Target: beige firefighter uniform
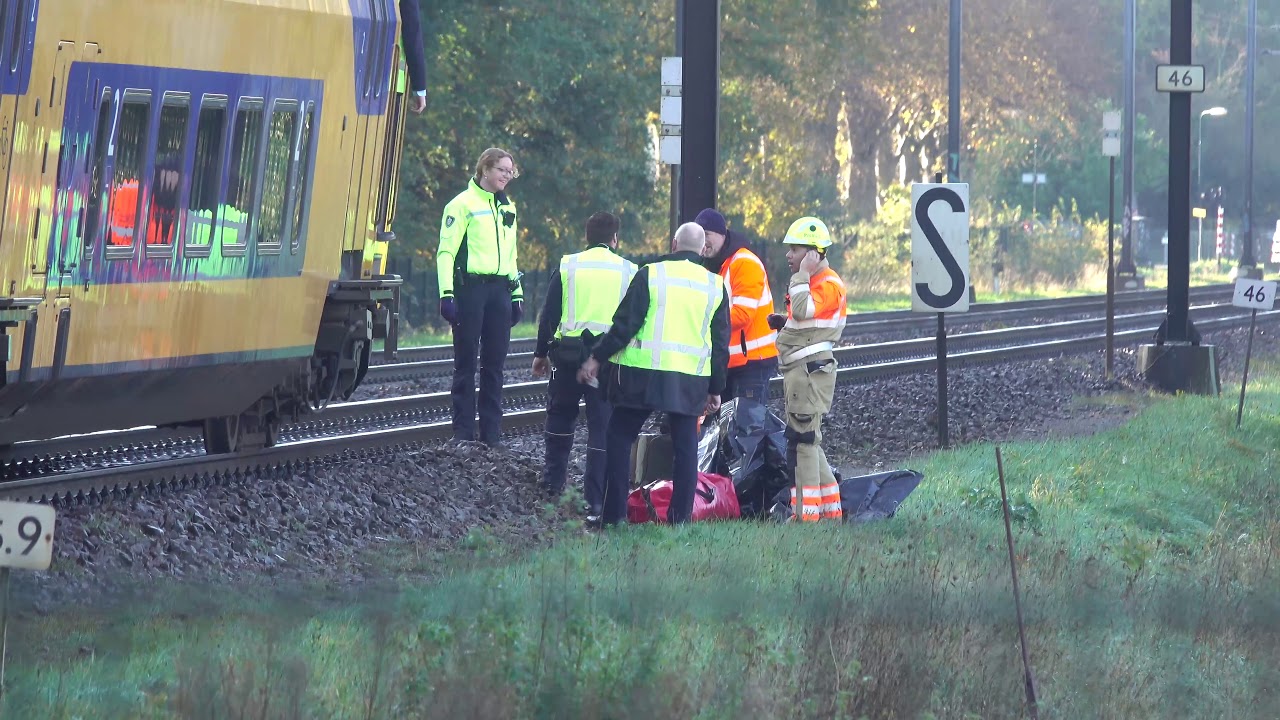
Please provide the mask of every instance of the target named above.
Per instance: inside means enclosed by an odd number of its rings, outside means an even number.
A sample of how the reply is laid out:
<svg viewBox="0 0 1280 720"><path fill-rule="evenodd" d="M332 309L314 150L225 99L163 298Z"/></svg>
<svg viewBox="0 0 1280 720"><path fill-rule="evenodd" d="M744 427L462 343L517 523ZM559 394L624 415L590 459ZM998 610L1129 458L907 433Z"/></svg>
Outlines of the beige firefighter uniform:
<svg viewBox="0 0 1280 720"><path fill-rule="evenodd" d="M780 367L784 382L788 465L794 481L793 507L799 520L810 522L826 518L840 519L842 515L839 487L821 446L821 424L824 415L830 412L834 397L837 364L831 350L840 339L845 325L846 295L843 283L824 258L812 275L800 270L791 276L787 299L788 317L777 339ZM805 218L793 225L785 242L813 246L823 250L831 244L825 226L815 220L804 229L819 228L816 238L797 231L797 226L812 219Z"/></svg>

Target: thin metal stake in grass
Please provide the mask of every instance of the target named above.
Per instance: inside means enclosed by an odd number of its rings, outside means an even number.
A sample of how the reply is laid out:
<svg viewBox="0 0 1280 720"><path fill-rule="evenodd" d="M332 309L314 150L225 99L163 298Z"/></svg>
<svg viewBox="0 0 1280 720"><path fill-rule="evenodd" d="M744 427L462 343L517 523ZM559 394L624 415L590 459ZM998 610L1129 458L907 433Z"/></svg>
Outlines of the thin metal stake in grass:
<svg viewBox="0 0 1280 720"><path fill-rule="evenodd" d="M1250 362L1252 345L1256 324L1257 308L1252 310L1247 342L1239 404L1238 409L1236 427L1240 428L1241 422Z"/></svg>
<svg viewBox="0 0 1280 720"><path fill-rule="evenodd" d="M1030 716L1034 720L1038 720L1037 697L1034 674L1030 661L1020 600L1020 593L1016 568L1016 557L1011 529L1009 501L1007 495L1000 447L995 448L1002 500L1002 504L1011 571L1016 613L1024 671L1024 684Z"/></svg>
<svg viewBox="0 0 1280 720"><path fill-rule="evenodd" d="M3 604L0 614L0 699L3 699L4 691L5 660L7 653L7 625L9 609L9 599L10 567L0 567L0 600Z"/></svg>

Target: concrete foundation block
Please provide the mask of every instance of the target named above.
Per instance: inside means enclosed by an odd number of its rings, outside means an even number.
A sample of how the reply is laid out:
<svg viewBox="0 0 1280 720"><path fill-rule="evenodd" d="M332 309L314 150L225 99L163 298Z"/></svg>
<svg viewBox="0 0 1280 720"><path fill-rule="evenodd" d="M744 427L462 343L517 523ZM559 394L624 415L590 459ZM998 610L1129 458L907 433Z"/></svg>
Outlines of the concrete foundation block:
<svg viewBox="0 0 1280 720"><path fill-rule="evenodd" d="M1163 345L1142 345L1138 347L1137 360L1138 369L1145 379L1166 392L1182 392L1204 395L1220 395L1221 385L1216 358L1216 346L1206 345L1172 344L1167 343Z"/></svg>

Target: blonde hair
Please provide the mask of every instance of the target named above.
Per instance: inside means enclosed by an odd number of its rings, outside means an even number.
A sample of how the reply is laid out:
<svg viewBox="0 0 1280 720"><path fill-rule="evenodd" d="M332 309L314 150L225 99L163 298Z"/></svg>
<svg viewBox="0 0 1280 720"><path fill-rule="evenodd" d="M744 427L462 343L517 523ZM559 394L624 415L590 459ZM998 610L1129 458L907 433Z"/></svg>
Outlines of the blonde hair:
<svg viewBox="0 0 1280 720"><path fill-rule="evenodd" d="M485 150L480 156L477 162L475 170L474 179L479 183L485 171L494 167L502 159L510 159L514 169L515 163L513 156L508 152L500 148L492 147Z"/></svg>

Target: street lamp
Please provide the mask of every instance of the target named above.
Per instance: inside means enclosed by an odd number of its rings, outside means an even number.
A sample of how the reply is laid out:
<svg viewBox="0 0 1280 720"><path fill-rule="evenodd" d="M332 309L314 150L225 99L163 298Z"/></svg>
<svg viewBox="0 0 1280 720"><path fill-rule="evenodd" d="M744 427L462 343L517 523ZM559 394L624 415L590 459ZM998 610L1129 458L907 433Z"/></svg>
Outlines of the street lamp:
<svg viewBox="0 0 1280 720"><path fill-rule="evenodd" d="M1203 120L1206 115L1217 117L1226 115L1228 111L1225 107L1217 106L1202 111L1199 116L1197 139L1197 167L1196 190L1199 194L1201 184L1202 166L1202 156Z"/></svg>

